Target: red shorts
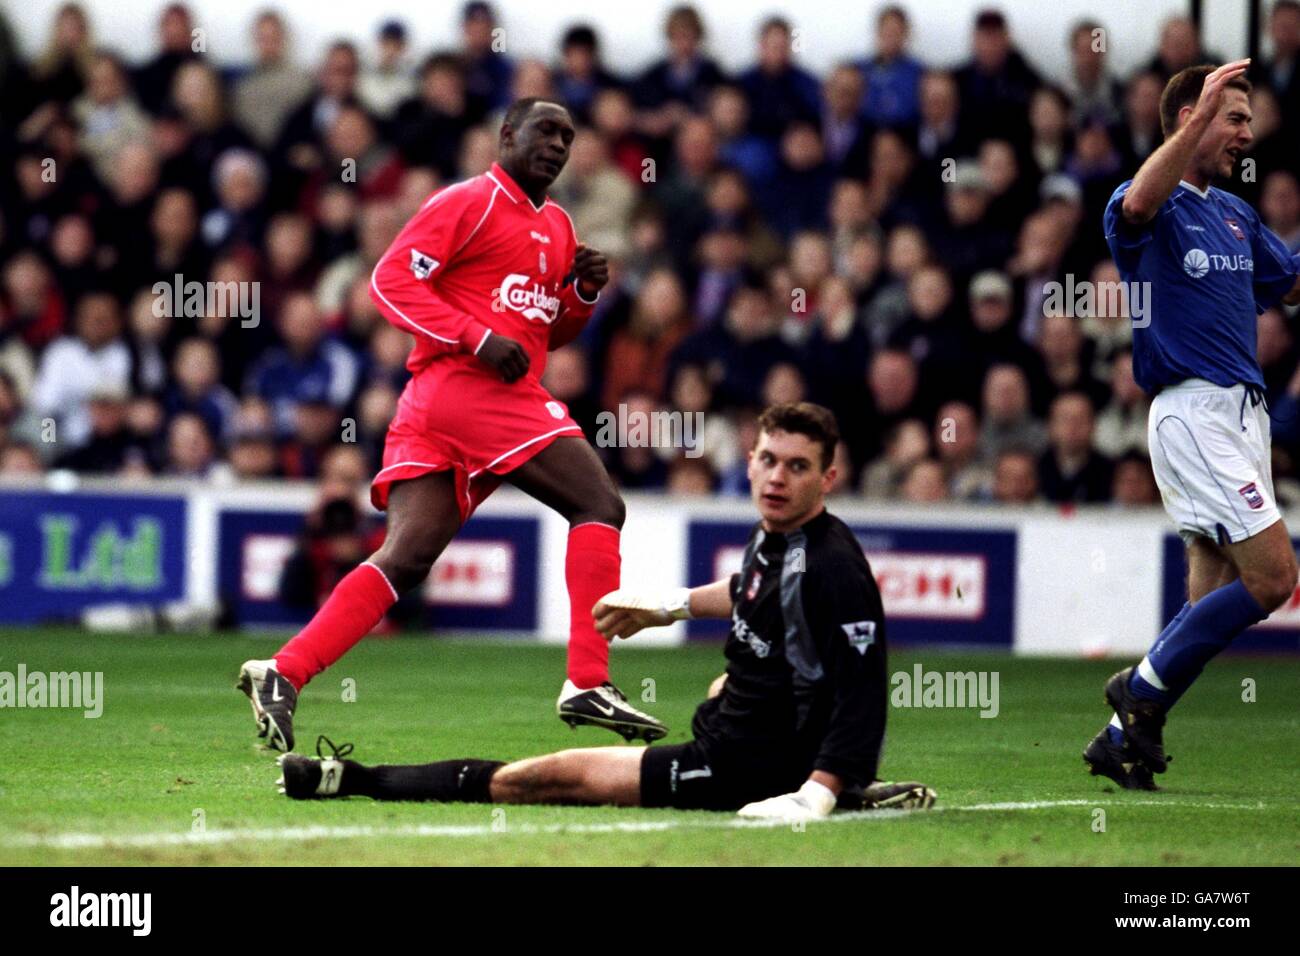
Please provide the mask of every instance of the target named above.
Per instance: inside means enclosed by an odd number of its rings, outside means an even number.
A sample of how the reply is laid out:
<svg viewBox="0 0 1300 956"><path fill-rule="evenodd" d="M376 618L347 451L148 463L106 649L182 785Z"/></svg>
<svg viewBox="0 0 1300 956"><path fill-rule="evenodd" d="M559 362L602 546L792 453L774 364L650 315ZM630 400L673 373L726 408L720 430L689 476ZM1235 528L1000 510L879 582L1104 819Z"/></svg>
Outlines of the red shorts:
<svg viewBox="0 0 1300 956"><path fill-rule="evenodd" d="M554 399L535 379L527 377L510 384L458 361L441 360L415 374L405 387L386 436L382 468L371 483L371 502L380 510L386 509L392 484L434 472L452 470L462 524L500 484L502 477L539 453L560 436L582 434L581 428L569 415L566 405Z"/></svg>

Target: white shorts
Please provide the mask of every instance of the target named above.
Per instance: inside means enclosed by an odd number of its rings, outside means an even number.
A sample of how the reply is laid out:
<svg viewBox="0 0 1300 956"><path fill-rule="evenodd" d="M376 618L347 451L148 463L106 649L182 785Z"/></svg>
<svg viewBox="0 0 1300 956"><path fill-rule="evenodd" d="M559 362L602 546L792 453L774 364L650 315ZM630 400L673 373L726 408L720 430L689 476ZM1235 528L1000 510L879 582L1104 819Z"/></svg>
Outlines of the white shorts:
<svg viewBox="0 0 1300 956"><path fill-rule="evenodd" d="M1264 403L1253 405L1244 384L1227 388L1199 379L1190 379L1161 391L1152 402L1148 426L1148 439L1154 476L1166 509L1185 541L1201 535L1221 544L1239 542L1256 535L1280 519L1274 495L1271 467L1271 425Z"/></svg>

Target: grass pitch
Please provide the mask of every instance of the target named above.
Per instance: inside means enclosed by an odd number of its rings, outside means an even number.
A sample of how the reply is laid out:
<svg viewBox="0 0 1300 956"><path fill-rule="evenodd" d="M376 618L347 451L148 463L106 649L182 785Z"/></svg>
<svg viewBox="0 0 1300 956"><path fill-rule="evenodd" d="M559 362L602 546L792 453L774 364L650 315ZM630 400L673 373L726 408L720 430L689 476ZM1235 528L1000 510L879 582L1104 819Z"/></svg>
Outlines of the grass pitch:
<svg viewBox="0 0 1300 956"><path fill-rule="evenodd" d="M1127 793L1084 771L1080 750L1107 717L1100 690L1116 663L895 650L889 669L998 671L1001 712L989 720L973 709L891 709L883 777L922 780L939 790L939 808L929 813L848 815L804 828L740 826L732 814L639 809L375 803L365 799L297 804L276 793L274 755L256 747L248 702L232 686L241 661L273 652L274 640L245 637L108 637L63 630L0 631L0 672L103 671L105 709L97 720L71 709L0 709L0 865L270 864L845 865L936 864L1024 865L1055 864L1235 865L1292 864L1300 857L1300 807L1295 786L1300 660L1231 656L1216 660L1172 716L1165 739L1175 759L1159 793ZM510 759L573 746L613 744L618 738L592 727L570 732L553 714L554 697L563 678L563 650L555 647L463 640L400 638L367 640L305 690L297 719L298 749L311 753L317 734L356 744L355 758L371 763L414 762L468 756ZM719 644L650 651L619 650L613 676L635 701L649 678L657 701L646 706L672 726L669 743L687 739L692 711L723 664ZM1254 680L1258 702L1242 701L1245 678Z"/></svg>

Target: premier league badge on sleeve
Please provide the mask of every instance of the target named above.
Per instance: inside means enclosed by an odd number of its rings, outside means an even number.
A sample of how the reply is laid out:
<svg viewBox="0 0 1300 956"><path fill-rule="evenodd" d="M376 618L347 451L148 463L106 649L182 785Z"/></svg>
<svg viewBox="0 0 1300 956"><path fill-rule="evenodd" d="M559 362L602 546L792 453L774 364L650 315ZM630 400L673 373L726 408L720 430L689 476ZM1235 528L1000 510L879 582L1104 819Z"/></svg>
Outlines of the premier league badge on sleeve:
<svg viewBox="0 0 1300 956"><path fill-rule="evenodd" d="M410 267L416 278L422 281L428 278L431 274L440 264L437 260L423 253L413 247L410 251L411 260Z"/></svg>
<svg viewBox="0 0 1300 956"><path fill-rule="evenodd" d="M867 621L854 622L841 625L847 636L852 647L861 655L865 655L867 648L873 644L875 639L876 621L866 620Z"/></svg>

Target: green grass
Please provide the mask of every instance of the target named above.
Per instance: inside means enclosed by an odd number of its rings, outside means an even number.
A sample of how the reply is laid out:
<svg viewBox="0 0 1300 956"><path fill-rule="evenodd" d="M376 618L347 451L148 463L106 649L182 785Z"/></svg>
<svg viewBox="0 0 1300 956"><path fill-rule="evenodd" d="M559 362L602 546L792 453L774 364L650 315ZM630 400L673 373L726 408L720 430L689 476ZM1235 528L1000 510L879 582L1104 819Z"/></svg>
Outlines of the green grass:
<svg viewBox="0 0 1300 956"><path fill-rule="evenodd" d="M1120 792L1081 769L1080 749L1106 718L1100 687L1115 663L900 651L891 655L891 671L909 669L919 659L927 670L997 670L1002 704L996 719L981 719L974 710L891 709L883 776L924 780L939 791L941 810L790 827L735 829L732 815L632 809L375 803L365 799L298 804L276 794L274 756L255 747L248 703L232 686L240 661L272 652L274 640L232 636L128 638L49 630L0 631L0 671L104 671L105 705L99 720L71 710L0 709L0 864L608 864L647 865L814 864L1056 864L1292 864L1300 853L1300 810L1295 787L1300 661L1232 656L1215 662L1176 712L1167 731L1167 747L1176 757L1157 794ZM553 716L553 699L563 676L563 649L535 645L406 638L366 641L304 692L297 724L300 750L309 753L319 732L357 745L356 757L367 762L416 762L464 756L515 758L571 746L611 744L617 739L592 727L571 732ZM693 709L722 663L718 645L666 650L622 650L614 656L615 678L635 698L644 678L653 678L658 699L650 708L673 726L670 742L686 739ZM278 830L304 827L371 828L360 834L226 836L230 830ZM1077 801L1050 807L978 809L982 804ZM667 823L661 831L619 832L608 825ZM199 809L210 842L187 842ZM1241 682L1256 681L1258 702L1241 701ZM356 680L356 702L341 700L344 678ZM68 834L92 835L91 845L71 846ZM1105 832L1094 832L1097 808L1105 811Z"/></svg>

